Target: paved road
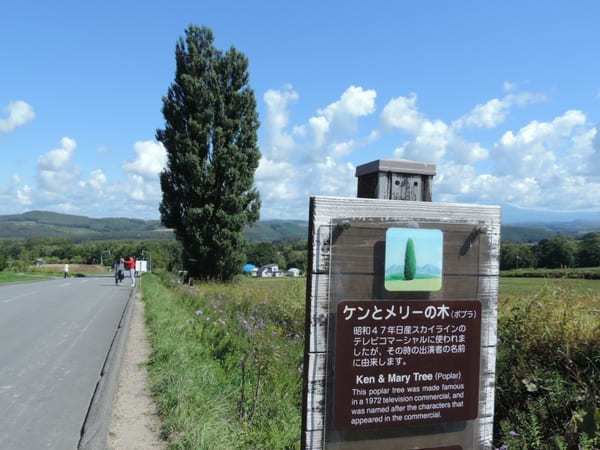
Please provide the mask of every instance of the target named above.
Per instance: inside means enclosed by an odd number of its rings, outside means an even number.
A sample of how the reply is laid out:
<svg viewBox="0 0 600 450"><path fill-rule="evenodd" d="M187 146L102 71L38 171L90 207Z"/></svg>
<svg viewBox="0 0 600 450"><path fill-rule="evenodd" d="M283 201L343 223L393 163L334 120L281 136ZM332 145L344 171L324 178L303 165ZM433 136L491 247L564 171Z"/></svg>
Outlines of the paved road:
<svg viewBox="0 0 600 450"><path fill-rule="evenodd" d="M0 285L0 449L16 450L25 449L76 449L80 436L80 431L106 355L128 298L130 289L128 282L116 287L112 277L98 278L74 278L24 284Z"/></svg>

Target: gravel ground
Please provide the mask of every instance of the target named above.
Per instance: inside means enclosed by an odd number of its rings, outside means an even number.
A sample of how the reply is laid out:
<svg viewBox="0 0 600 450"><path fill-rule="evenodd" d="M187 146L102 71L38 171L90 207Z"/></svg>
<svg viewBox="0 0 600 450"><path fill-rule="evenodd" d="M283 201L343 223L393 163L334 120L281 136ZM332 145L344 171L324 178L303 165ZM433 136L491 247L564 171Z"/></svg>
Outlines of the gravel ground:
<svg viewBox="0 0 600 450"><path fill-rule="evenodd" d="M146 368L140 364L148 360L151 350L146 334L144 319L144 312L145 304L141 302L137 292L132 313L130 328L121 366L117 391L108 433L107 448L111 450L127 450L166 449L167 443L159 437L160 422L156 412L156 407L149 393Z"/></svg>

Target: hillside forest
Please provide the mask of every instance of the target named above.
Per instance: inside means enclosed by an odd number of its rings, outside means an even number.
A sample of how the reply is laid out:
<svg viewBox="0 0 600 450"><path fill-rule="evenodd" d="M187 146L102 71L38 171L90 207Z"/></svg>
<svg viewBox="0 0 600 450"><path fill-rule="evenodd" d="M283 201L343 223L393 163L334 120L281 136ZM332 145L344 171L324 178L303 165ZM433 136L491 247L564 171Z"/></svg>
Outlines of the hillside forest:
<svg viewBox="0 0 600 450"><path fill-rule="evenodd" d="M0 270L7 269L21 271L26 270L40 260L44 263L102 264L111 268L115 258L133 256L138 259L151 260L153 270L175 271L181 269L181 244L174 240L113 240L80 242L68 238L46 237L6 240L0 241ZM533 244L527 243L504 242L501 247L500 264L501 270L530 268L595 267L600 266L600 232L586 234L578 239L561 236L550 237ZM257 266L273 263L284 269L295 267L304 272L307 268L307 245L305 239L288 238L270 242L249 242L245 248L246 261Z"/></svg>

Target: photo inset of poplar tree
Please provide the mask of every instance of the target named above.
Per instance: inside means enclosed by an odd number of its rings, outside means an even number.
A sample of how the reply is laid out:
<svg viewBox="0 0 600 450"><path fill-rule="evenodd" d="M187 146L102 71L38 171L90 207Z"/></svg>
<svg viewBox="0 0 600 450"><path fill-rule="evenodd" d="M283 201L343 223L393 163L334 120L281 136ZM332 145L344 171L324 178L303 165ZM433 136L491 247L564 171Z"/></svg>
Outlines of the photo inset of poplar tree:
<svg viewBox="0 0 600 450"><path fill-rule="evenodd" d="M386 233L385 282L385 288L389 291L435 291L441 289L443 258L443 233L439 230L403 228L389 228Z"/></svg>

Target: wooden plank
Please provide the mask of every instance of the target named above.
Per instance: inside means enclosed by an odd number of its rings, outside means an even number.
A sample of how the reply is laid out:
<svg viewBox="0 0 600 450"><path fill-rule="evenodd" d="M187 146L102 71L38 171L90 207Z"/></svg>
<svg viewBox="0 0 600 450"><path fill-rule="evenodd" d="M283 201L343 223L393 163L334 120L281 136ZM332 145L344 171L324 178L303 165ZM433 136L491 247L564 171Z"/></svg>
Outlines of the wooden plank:
<svg viewBox="0 0 600 450"><path fill-rule="evenodd" d="M428 222L453 223L479 223L488 227L499 222L500 207L479 205L409 201L330 197L312 197L314 208L313 218L316 227L323 225L329 225L332 218L341 218L366 219L379 218L397 222L401 218L410 218L412 223Z"/></svg>
<svg viewBox="0 0 600 450"><path fill-rule="evenodd" d="M303 439L305 443L305 448L324 448L324 434L325 436L324 430L316 430L310 431L303 432Z"/></svg>
<svg viewBox="0 0 600 450"><path fill-rule="evenodd" d="M324 392L312 391L307 393L307 422L306 431L320 430L325 428L324 422L326 414L325 408L326 400Z"/></svg>
<svg viewBox="0 0 600 450"><path fill-rule="evenodd" d="M313 239L309 244L311 248L312 260L313 273L329 274L330 242L330 238L331 226L328 224L321 224L317 227L315 227L315 233Z"/></svg>
<svg viewBox="0 0 600 450"><path fill-rule="evenodd" d="M311 353L309 356L309 362L308 373L313 375L309 377L309 380L306 390L306 423L305 430L318 430L324 428L326 391L326 355L323 353Z"/></svg>

